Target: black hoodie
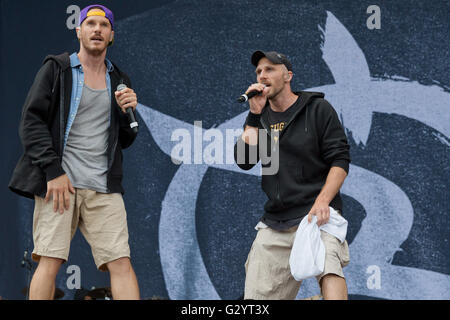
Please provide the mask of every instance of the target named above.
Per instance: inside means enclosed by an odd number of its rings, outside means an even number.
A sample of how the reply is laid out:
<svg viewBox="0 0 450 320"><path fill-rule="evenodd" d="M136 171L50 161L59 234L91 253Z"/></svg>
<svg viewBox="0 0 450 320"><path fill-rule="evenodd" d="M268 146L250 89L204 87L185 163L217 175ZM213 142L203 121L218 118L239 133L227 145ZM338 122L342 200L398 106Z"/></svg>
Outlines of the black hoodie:
<svg viewBox="0 0 450 320"><path fill-rule="evenodd" d="M72 85L72 69L70 65L70 56L65 53L57 56L51 55L46 57L41 68L37 74L23 106L19 132L24 151L13 173L9 186L10 190L22 196L34 199L34 195L45 197L47 190L47 182L64 174L61 164L64 136L70 108ZM109 130L107 157L108 161L107 186L109 193L125 193L121 184L122 178L122 150L130 146L136 138L136 134L129 127L127 115L121 112L115 99L111 99L111 124ZM123 73L114 64L114 69L110 74L112 91L122 82L131 88L131 83L127 75ZM114 97L114 92L111 92L111 97Z"/></svg>
<svg viewBox="0 0 450 320"><path fill-rule="evenodd" d="M345 133L335 110L324 98L324 93L302 91L294 93L299 95L299 107L286 123L279 136L279 171L275 174L262 176L262 188L269 199L264 206L265 212L263 217L272 220L284 221L299 218L307 215L325 183L330 169L334 166L343 168L348 174L350 160L349 147ZM259 141L258 146L249 146L240 137L235 146L235 161L242 170L250 170L256 163L250 163L249 153L254 152L258 153L257 162L259 161ZM269 103L267 103L261 114L258 128L265 130L264 136L267 140L267 145L271 147L270 127L268 119L268 113ZM339 192L329 205L335 209L342 211L342 202ZM238 163L237 151L240 147L239 144L244 144L245 156L245 163ZM249 117L247 118L244 128L247 124ZM267 167L270 163L261 165Z"/></svg>

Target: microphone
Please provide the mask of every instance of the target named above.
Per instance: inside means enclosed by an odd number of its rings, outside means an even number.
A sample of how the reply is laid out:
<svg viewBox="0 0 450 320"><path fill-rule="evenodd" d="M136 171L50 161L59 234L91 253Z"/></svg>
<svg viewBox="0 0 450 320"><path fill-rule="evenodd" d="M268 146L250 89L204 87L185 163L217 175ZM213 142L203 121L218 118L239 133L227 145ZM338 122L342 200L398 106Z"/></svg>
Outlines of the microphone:
<svg viewBox="0 0 450 320"><path fill-rule="evenodd" d="M126 111L127 113L130 126L130 127L136 135L138 132L138 123L135 118L132 108L127 108ZM127 86L123 83L122 83L117 86L117 91L121 91L127 88Z"/></svg>
<svg viewBox="0 0 450 320"><path fill-rule="evenodd" d="M252 90L247 94L242 94L237 100L237 102L242 103L246 102L257 95L260 95L262 92L256 90Z"/></svg>

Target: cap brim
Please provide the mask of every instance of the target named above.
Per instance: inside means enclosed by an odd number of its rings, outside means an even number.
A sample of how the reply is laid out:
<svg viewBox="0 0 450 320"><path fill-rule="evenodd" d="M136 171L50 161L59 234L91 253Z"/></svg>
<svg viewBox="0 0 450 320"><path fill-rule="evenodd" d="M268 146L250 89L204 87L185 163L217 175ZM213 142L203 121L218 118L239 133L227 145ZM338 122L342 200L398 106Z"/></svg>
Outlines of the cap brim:
<svg viewBox="0 0 450 320"><path fill-rule="evenodd" d="M256 51L252 54L251 61L254 66L257 67L260 60L264 57L266 57L266 54L262 51L258 51L260 50Z"/></svg>

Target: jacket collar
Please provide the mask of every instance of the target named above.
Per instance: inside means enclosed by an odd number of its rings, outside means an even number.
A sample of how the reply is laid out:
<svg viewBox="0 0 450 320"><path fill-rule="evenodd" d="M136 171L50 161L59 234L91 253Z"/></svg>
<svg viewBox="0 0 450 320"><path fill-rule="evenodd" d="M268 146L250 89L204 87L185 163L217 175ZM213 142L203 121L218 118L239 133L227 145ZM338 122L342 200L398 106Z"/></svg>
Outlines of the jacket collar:
<svg viewBox="0 0 450 320"><path fill-rule="evenodd" d="M74 52L70 57L70 64L72 68L74 68L81 67L81 63L76 52ZM113 72L114 68L114 67L110 60L106 58L105 59L106 66L107 68L107 72L109 73Z"/></svg>
<svg viewBox="0 0 450 320"><path fill-rule="evenodd" d="M304 109L306 109L305 132L307 132L308 111L307 104L311 101L316 98L323 98L325 94L319 92L298 91L300 92L293 92L300 97L296 102L301 104L297 111L289 118L280 134L280 138L286 130L290 124L297 116ZM270 136L270 129L268 118L268 108L271 108L268 101L262 112L262 117L261 115L260 121L262 125Z"/></svg>

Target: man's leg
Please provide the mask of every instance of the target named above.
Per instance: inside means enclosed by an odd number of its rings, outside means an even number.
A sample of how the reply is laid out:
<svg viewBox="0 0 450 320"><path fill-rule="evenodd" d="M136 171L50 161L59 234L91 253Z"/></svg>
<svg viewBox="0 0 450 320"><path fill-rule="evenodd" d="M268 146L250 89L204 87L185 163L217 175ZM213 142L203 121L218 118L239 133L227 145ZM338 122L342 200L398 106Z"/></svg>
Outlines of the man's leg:
<svg viewBox="0 0 450 320"><path fill-rule="evenodd" d="M316 278L318 279L322 294L324 300L348 300L348 291L345 278L343 272L343 268L350 262L349 254L349 250L347 242L341 243L337 238L322 230L321 233L321 238L324 244L326 253L325 260L324 272Z"/></svg>
<svg viewBox="0 0 450 320"><path fill-rule="evenodd" d="M130 261L130 250L128 242L128 230L126 212L122 196L120 193L106 194L87 189L79 191L80 201L80 212L81 218L79 226L80 230L91 247L96 266L101 271L109 271L111 280L111 289L114 300L127 299L131 300L140 299L139 290L136 276Z"/></svg>
<svg viewBox="0 0 450 320"><path fill-rule="evenodd" d="M321 283L322 292L324 300L348 300L348 296L346 283L345 279L339 276L332 274L327 274L322 278Z"/></svg>
<svg viewBox="0 0 450 320"><path fill-rule="evenodd" d="M64 260L56 258L45 257L43 255L40 259L38 266L34 274L31 282L30 287L29 300L53 300L55 291L55 279L60 267Z"/></svg>
<svg viewBox="0 0 450 320"><path fill-rule="evenodd" d="M290 271L289 257L295 237L295 233L297 227L284 231L276 231L270 228L264 228L259 230L252 246L245 265L246 276L245 280L244 299L261 300L261 299L278 300L292 300L296 298L301 282L296 282Z"/></svg>
<svg viewBox="0 0 450 320"><path fill-rule="evenodd" d="M35 207L33 217L33 235L34 249L32 253L32 260L39 263L33 277L30 286L30 292L29 296L30 300L54 299L55 285L56 276L62 263L68 259L70 247L71 235L75 232L78 222L78 218L74 211L75 195L70 193L70 203L69 210L65 210L63 214L54 211L52 198L46 203L44 199L35 195Z"/></svg>
<svg viewBox="0 0 450 320"><path fill-rule="evenodd" d="M139 288L136 276L131 264L130 259L125 257L126 258L121 258L111 262L107 263L107 267L110 273L111 283L111 289L114 300L140 300Z"/></svg>

